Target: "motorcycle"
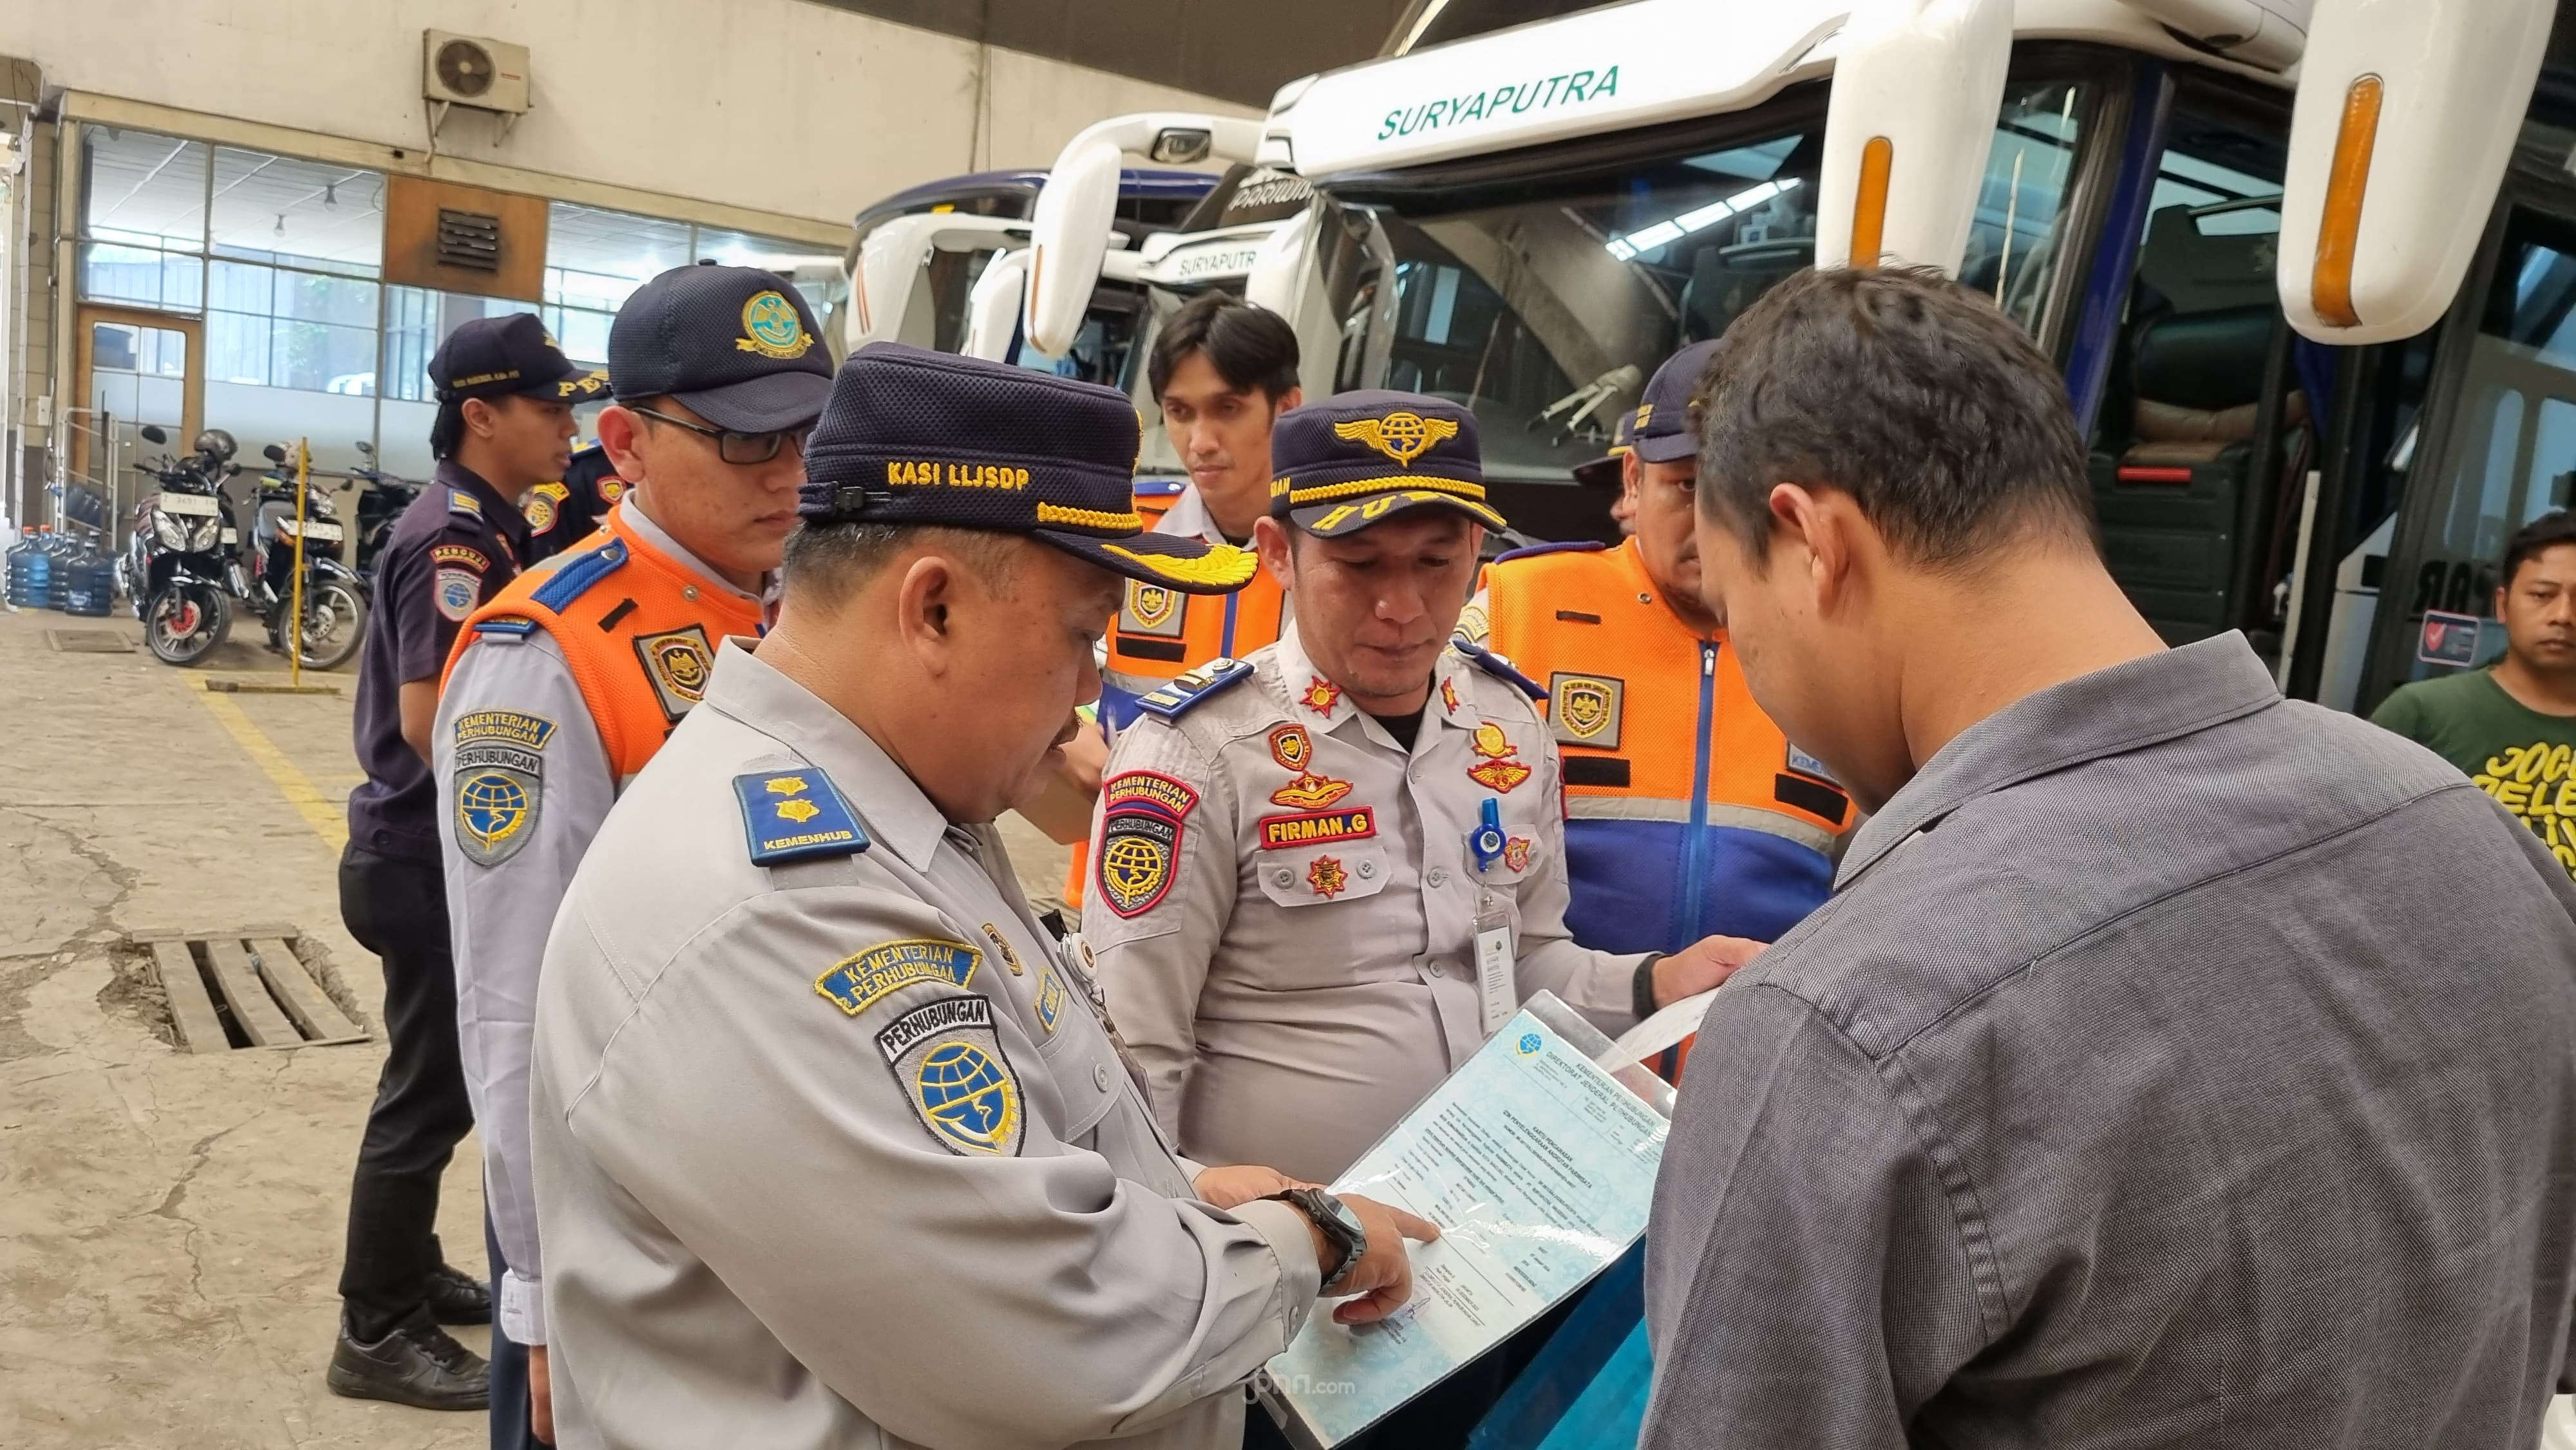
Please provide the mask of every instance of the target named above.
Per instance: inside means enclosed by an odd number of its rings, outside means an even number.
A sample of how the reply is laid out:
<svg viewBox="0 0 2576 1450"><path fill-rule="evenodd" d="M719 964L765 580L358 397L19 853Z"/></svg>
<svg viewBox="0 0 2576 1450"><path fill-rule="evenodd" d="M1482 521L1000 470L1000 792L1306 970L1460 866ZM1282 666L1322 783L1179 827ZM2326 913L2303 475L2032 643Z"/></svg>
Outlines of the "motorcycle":
<svg viewBox="0 0 2576 1450"><path fill-rule="evenodd" d="M362 579L339 558L345 532L330 495L355 485L345 480L335 489L307 484L299 522L296 482L288 468L288 456L282 446L270 443L262 452L274 468L260 478L255 496L251 574L246 582L246 598L261 615L272 651L284 653L298 592L295 579L297 540L302 539L301 621L294 626L297 650L306 669L332 670L346 662L360 647L367 620L367 591Z"/></svg>
<svg viewBox="0 0 2576 1450"><path fill-rule="evenodd" d="M368 462L347 471L349 477L367 485L356 500L357 554L357 573L372 594L376 560L401 517L424 485L420 482L404 479L381 470L376 464L373 444L360 440L355 447Z"/></svg>
<svg viewBox="0 0 2576 1450"><path fill-rule="evenodd" d="M229 432L208 428L197 435L187 456L169 455L134 468L158 481L158 489L137 503L132 517L132 538L116 563L117 580L146 630L146 643L156 658L175 666L195 666L225 640L231 624L232 551L238 539L222 484L241 470L231 460L237 447ZM140 437L151 444L168 444L168 435L156 425L142 427Z"/></svg>

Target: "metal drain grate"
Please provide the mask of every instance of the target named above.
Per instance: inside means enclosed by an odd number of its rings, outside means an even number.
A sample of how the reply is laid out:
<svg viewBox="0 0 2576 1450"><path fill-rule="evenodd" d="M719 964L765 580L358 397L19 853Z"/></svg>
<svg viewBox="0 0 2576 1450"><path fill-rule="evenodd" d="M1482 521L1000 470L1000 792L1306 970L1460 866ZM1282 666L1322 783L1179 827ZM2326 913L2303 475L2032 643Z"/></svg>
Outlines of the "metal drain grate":
<svg viewBox="0 0 2576 1450"><path fill-rule="evenodd" d="M47 634L50 644L58 652L127 654L135 648L135 641L115 630L97 629L48 629Z"/></svg>
<svg viewBox="0 0 2576 1450"><path fill-rule="evenodd" d="M297 934L292 927L264 925L219 931L139 932L128 940L152 953L156 977L167 999L181 1047L191 1053L219 1052L239 1048L273 1048L365 1042L370 1034L339 1010L291 948Z"/></svg>

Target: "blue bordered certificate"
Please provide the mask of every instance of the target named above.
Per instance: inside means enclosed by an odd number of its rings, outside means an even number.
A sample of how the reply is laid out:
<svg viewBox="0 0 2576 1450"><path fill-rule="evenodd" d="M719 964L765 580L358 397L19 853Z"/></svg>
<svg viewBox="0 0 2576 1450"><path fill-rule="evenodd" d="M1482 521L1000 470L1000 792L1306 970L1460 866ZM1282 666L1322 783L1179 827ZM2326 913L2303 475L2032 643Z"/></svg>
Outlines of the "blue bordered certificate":
<svg viewBox="0 0 2576 1450"><path fill-rule="evenodd" d="M1289 1348L1269 1363L1263 1397L1293 1439L1327 1450L1357 1434L1571 1296L1630 1247L1644 1231L1668 1126L1671 1093L1637 1068L1615 1075L1595 1064L1612 1044L1551 993L1536 993L1465 1065L1452 1074L1330 1187L1399 1206L1439 1224L1441 1239L1409 1246L1416 1274L1413 1301L1386 1321L1357 1327L1336 1324L1322 1302Z"/></svg>

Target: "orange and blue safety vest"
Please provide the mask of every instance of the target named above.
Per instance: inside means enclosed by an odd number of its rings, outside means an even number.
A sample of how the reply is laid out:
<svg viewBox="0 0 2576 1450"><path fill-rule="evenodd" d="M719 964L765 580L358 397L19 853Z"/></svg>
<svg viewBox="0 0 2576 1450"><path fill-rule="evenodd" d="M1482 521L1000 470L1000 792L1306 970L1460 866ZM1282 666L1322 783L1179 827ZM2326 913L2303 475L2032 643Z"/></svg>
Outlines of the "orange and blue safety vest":
<svg viewBox="0 0 2576 1450"><path fill-rule="evenodd" d="M1675 951L1711 933L1773 941L1829 896L1841 840L1856 822L1853 803L1820 763L1797 749L1754 702L1723 631L1696 633L1664 604L1633 539L1611 549L1592 543L1543 545L1502 555L1486 571L1481 621L1471 612L1460 631L1506 658L1548 690L1547 713L1561 756L1567 811L1568 929L1585 946L1611 951Z"/></svg>
<svg viewBox="0 0 2576 1450"><path fill-rule="evenodd" d="M704 691L717 648L726 636L757 637L765 626L760 603L712 586L635 530L618 504L585 542L520 576L471 615L450 652L441 684L474 640L482 633L520 634L542 629L554 639L595 723L619 785L640 771Z"/></svg>
<svg viewBox="0 0 2576 1450"><path fill-rule="evenodd" d="M1192 668L1219 658L1240 658L1277 640L1289 616L1288 596L1267 570L1260 570L1243 590L1221 596L1188 594L1157 586L1129 581L1106 639L1098 718L1111 738L1132 722L1144 695ZM1149 492L1158 482L1141 478L1135 486L1139 510L1147 511L1157 497L1162 507L1151 515L1154 531L1219 539L1197 494L1175 485L1168 494ZM1076 843L1063 895L1078 908L1086 888L1088 843Z"/></svg>

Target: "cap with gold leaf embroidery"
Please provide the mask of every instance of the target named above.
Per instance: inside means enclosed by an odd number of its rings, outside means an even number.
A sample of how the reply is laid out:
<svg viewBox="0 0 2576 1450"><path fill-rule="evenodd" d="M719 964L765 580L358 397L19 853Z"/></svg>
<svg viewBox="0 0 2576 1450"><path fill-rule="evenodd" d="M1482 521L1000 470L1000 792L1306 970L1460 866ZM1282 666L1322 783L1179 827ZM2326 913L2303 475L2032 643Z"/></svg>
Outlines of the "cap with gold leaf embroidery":
<svg viewBox="0 0 2576 1450"><path fill-rule="evenodd" d="M1141 423L1132 401L1118 390L1005 365L893 343L876 343L854 352L841 368L805 454L807 480L800 496L800 517L815 525L848 522L928 525L1024 534L1130 579L1190 593L1230 593L1248 584L1258 566L1250 552L1188 536L1147 532L1134 504L1133 472L1141 444Z"/></svg>
<svg viewBox="0 0 2576 1450"><path fill-rule="evenodd" d="M1273 480L1270 513L1322 538L1347 534L1396 516L1428 507L1458 513L1490 528L1505 528L1504 518L1487 503L1474 414L1459 405L1425 395L1388 391L1346 392L1281 415L1272 437Z"/></svg>

